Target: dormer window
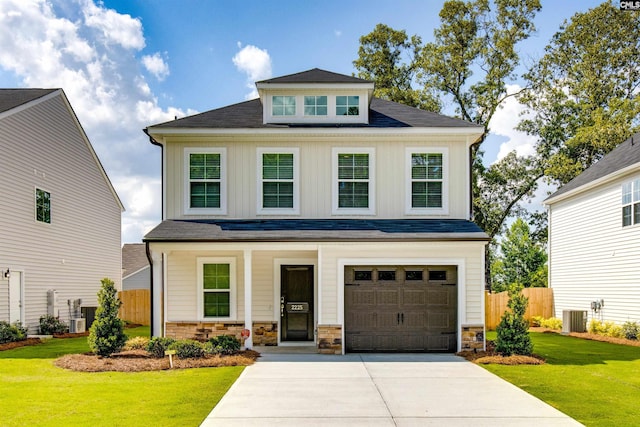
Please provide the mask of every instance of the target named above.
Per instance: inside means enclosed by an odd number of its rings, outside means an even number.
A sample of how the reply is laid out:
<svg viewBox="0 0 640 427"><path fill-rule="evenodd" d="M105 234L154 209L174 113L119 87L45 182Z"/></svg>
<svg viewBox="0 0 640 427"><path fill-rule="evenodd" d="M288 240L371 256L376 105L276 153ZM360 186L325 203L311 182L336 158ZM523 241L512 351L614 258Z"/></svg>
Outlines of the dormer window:
<svg viewBox="0 0 640 427"><path fill-rule="evenodd" d="M295 96L272 96L272 116L296 116L296 100Z"/></svg>
<svg viewBox="0 0 640 427"><path fill-rule="evenodd" d="M359 116L359 96L336 96L336 116Z"/></svg>
<svg viewBox="0 0 640 427"><path fill-rule="evenodd" d="M327 96L304 96L304 116L326 116L328 111L327 104Z"/></svg>

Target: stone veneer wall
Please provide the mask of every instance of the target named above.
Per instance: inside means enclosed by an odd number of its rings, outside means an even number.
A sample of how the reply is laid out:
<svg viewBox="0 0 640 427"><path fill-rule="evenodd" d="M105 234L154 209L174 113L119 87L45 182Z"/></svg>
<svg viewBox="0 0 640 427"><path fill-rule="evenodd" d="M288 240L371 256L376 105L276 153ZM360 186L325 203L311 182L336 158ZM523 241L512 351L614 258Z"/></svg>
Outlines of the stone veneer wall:
<svg viewBox="0 0 640 427"><path fill-rule="evenodd" d="M166 336L178 339L191 339L206 340L212 337L222 335L232 335L241 340L241 332L244 328L244 322L168 322L166 325ZM277 345L277 323L269 322L254 322L252 334L253 336L253 345Z"/></svg>
<svg viewBox="0 0 640 427"><path fill-rule="evenodd" d="M318 352L325 354L342 354L342 325L318 325Z"/></svg>
<svg viewBox="0 0 640 427"><path fill-rule="evenodd" d="M484 325L462 325L462 337L461 350L485 350L485 346Z"/></svg>

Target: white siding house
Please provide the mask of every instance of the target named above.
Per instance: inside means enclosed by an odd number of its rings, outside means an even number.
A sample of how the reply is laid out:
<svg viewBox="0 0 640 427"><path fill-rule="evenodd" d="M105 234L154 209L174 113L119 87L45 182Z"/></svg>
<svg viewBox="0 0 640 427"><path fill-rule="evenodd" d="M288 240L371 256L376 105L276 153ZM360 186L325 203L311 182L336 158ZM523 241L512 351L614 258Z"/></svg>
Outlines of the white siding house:
<svg viewBox="0 0 640 427"><path fill-rule="evenodd" d="M82 299L81 307L96 307L100 280L108 276L120 287L121 264L120 259L120 226L123 207L68 101L61 89L0 89L0 206L0 228L2 235L0 242L0 320L22 322L33 333L37 332L39 317L50 312L66 322L75 315L72 301ZM48 304L48 293L55 290L56 300L54 305Z"/></svg>
<svg viewBox="0 0 640 427"><path fill-rule="evenodd" d="M146 131L152 143L162 148L163 176L163 222L144 237L152 259L152 334L185 337L248 333L245 345L310 345L325 353L365 351L447 351L484 347L484 248L489 237L470 219L469 148L480 139L483 129L474 124L372 97L373 82L315 69L256 83L261 98L148 127Z"/></svg>
<svg viewBox="0 0 640 427"><path fill-rule="evenodd" d="M563 187L546 200L549 216L549 285L554 291L556 316L562 317L562 310L583 310L589 312L590 317L620 323L640 320L640 134L636 134L622 143L611 152ZM599 311L592 310L592 302L604 302Z"/></svg>

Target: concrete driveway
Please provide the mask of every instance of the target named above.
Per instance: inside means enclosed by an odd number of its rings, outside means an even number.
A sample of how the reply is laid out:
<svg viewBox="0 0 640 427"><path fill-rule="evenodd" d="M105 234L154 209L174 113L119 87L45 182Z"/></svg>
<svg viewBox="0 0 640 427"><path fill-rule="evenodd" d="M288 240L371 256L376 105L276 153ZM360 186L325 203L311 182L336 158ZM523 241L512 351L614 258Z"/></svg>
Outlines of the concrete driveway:
<svg viewBox="0 0 640 427"><path fill-rule="evenodd" d="M390 426L577 426L581 424L536 398L481 368L454 355L351 354L343 356L310 354L263 354L257 363L246 368L239 378L201 425L207 427L226 426Z"/></svg>

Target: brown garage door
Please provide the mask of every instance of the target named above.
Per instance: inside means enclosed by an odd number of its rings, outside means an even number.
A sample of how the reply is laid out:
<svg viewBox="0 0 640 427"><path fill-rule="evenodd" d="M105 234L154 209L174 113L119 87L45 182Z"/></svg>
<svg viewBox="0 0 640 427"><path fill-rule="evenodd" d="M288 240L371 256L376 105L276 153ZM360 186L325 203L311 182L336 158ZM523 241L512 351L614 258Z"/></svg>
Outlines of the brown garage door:
<svg viewBox="0 0 640 427"><path fill-rule="evenodd" d="M456 352L457 306L457 268L453 266L346 266L345 271L345 328L346 350L351 352Z"/></svg>

